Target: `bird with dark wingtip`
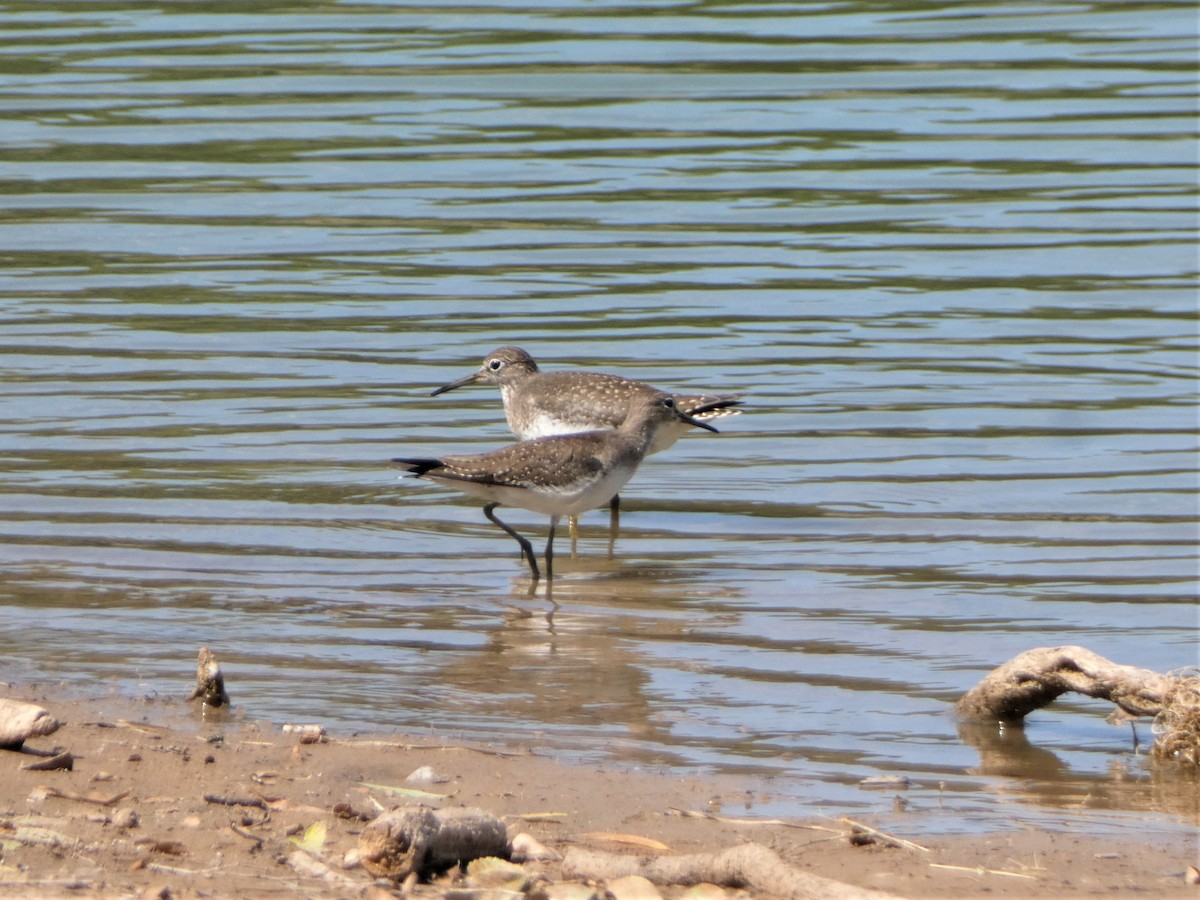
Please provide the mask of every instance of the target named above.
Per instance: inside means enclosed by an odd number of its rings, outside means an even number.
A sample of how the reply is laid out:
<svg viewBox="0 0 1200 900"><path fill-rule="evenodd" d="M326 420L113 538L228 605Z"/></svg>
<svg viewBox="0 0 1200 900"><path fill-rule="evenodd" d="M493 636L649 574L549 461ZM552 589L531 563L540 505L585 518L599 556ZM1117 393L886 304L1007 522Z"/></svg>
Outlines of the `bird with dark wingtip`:
<svg viewBox="0 0 1200 900"><path fill-rule="evenodd" d="M615 430L592 430L562 435L552 435L515 443L488 453L427 458L397 458L391 461L413 476L421 477L489 501L483 510L487 518L516 540L536 582L541 576L531 543L498 518L493 511L500 505L516 506L551 517L545 553L546 578L553 579L553 544L556 527L563 515L575 515L610 501L632 476L666 428L699 427L716 433L717 429L703 420L706 415L723 407L702 405L685 414L671 394L653 391L633 397L627 405L627 414ZM722 404L724 399L714 398L713 403Z"/></svg>
<svg viewBox="0 0 1200 900"><path fill-rule="evenodd" d="M504 346L487 355L477 371L432 391L431 397L471 384L484 383L499 386L506 416L511 431L522 440L594 430L617 429L625 419L633 398L656 396L660 391L646 383L606 373L582 371L542 372L531 355L520 347ZM677 409L700 423L739 414L740 396L730 394L672 394ZM646 453L650 455L669 449L690 426L677 420L660 426ZM612 534L616 533L619 520L619 494L614 494L610 502Z"/></svg>

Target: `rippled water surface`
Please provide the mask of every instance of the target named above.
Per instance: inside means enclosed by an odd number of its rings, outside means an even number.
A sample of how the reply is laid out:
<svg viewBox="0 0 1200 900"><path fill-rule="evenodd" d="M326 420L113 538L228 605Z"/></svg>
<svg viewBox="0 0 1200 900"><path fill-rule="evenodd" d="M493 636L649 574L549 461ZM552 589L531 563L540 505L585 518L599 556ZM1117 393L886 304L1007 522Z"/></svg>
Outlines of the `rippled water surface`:
<svg viewBox="0 0 1200 900"><path fill-rule="evenodd" d="M63 679L86 690L184 694L199 645L216 650L244 715L503 740L654 768L763 775L777 812L891 810L891 797L857 787L870 774L909 775L909 800L968 828L1026 817L1057 821L1071 808L1153 812L1163 825L1194 813L1195 798L1135 753L1129 728L1105 725L1103 703L1064 700L1003 740L956 727L949 705L990 668L1028 647L1077 643L1124 663L1165 670L1196 663L1195 20L1192 4L627 3L81 3L0 3L0 529L0 677ZM609 558L605 512L587 514L574 559L564 537L552 597L531 588L513 542L483 519L479 503L388 469L389 457L490 449L510 441L494 388L473 387L429 398L501 344L521 344L548 369L603 368L679 390L742 391L747 412L648 461L625 491L621 533ZM541 543L545 519L511 510L506 519Z"/></svg>

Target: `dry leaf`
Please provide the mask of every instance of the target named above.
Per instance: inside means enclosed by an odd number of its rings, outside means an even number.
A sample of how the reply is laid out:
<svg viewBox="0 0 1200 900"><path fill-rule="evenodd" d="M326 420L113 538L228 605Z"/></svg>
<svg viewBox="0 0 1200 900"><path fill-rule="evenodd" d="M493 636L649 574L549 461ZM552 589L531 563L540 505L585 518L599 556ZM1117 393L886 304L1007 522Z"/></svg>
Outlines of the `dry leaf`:
<svg viewBox="0 0 1200 900"><path fill-rule="evenodd" d="M1200 868L1194 865L1189 865L1187 869L1186 878L1186 883L1192 885L1196 885L1200 884Z"/></svg>
<svg viewBox="0 0 1200 900"><path fill-rule="evenodd" d="M408 797L436 799L445 799L446 795L428 792L417 789L374 783L363 783L362 786L391 794Z"/></svg>
<svg viewBox="0 0 1200 900"><path fill-rule="evenodd" d="M611 842L640 847L654 850L667 851L671 848L656 840L637 835L600 832L591 832L583 835L586 839Z"/></svg>
<svg viewBox="0 0 1200 900"><path fill-rule="evenodd" d="M474 887L491 890L503 890L517 892L524 891L529 882L529 875L521 866L495 857L482 857L472 860L467 867L468 882Z"/></svg>
<svg viewBox="0 0 1200 900"><path fill-rule="evenodd" d="M291 838L291 842L302 850L314 855L319 855L326 839L327 833L327 827L323 821L317 821L306 829L302 838Z"/></svg>
<svg viewBox="0 0 1200 900"><path fill-rule="evenodd" d="M81 802L91 803L103 806L112 806L132 794L132 789L128 789L118 794L105 798L92 794L84 795L69 791L61 790L52 786L41 788L47 797L52 797Z"/></svg>
<svg viewBox="0 0 1200 900"><path fill-rule="evenodd" d="M184 855L186 851L185 845L178 841L170 840L163 840L147 839L138 841L137 840L136 845L152 852L178 856Z"/></svg>

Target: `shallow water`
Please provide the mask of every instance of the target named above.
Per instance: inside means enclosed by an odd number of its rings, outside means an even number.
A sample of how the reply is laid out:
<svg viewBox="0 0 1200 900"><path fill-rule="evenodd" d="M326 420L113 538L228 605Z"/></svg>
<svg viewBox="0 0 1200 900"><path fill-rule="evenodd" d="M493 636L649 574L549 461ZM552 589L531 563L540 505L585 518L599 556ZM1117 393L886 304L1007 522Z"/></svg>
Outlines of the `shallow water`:
<svg viewBox="0 0 1200 900"><path fill-rule="evenodd" d="M905 774L938 828L1055 821L1080 808L1155 813L1158 826L1195 815L1196 795L1146 764L1102 704L1070 699L1033 716L1025 734L959 733L949 704L991 667L1034 645L1082 644L1117 661L1163 670L1196 664L1195 17L1191 6L636 3L76 4L6 3L0 25L0 444L6 476L0 482L0 678L61 678L85 690L184 694L199 645L215 649L245 716L506 740L643 767L754 774L764 787L755 809L787 814L891 810L893 792L861 791L866 775ZM521 344L547 367L608 369L676 389L744 392L747 412L650 460L625 491L621 533L610 559L604 512L585 515L576 558L559 558L552 599L531 588L512 541L484 520L479 504L432 485L398 479L387 458L490 448L510 441L494 389L427 396L505 343ZM512 510L505 518L540 542L545 520Z"/></svg>

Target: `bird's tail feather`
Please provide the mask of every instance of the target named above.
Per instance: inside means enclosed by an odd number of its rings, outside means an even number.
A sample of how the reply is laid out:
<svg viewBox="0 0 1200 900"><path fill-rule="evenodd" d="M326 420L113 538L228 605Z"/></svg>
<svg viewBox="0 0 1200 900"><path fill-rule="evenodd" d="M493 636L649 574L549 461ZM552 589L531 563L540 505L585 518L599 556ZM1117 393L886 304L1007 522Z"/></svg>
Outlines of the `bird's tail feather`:
<svg viewBox="0 0 1200 900"><path fill-rule="evenodd" d="M443 465L443 460L436 458L393 458L390 463L402 469L408 474L418 478Z"/></svg>

